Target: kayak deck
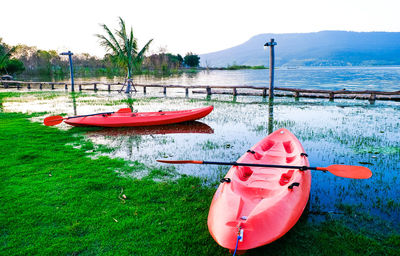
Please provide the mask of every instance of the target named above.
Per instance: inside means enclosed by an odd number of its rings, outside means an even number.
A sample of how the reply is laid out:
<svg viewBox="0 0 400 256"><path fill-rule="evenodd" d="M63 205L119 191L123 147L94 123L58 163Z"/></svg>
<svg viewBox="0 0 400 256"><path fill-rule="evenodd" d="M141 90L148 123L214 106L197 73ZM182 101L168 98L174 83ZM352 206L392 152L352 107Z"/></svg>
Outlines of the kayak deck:
<svg viewBox="0 0 400 256"><path fill-rule="evenodd" d="M196 109L176 111L143 112L137 113L116 113L83 117L68 119L64 122L73 126L91 126L114 127L127 127L144 126L161 125L177 123L189 121L193 121L204 117L210 113L213 109L213 106L208 106L208 107Z"/></svg>
<svg viewBox="0 0 400 256"><path fill-rule="evenodd" d="M240 232L243 238L238 244L238 250L246 250L264 245L274 241L285 234L299 219L308 201L311 184L311 176L310 171L303 171L290 169L240 166L233 166L224 177L230 179L230 182L224 182L218 187L211 204L208 219L209 230L215 241L223 247L233 250L236 246L237 237ZM279 129L259 142L240 158L237 162L265 164L310 166L304 154L304 150L297 138L286 129Z"/></svg>

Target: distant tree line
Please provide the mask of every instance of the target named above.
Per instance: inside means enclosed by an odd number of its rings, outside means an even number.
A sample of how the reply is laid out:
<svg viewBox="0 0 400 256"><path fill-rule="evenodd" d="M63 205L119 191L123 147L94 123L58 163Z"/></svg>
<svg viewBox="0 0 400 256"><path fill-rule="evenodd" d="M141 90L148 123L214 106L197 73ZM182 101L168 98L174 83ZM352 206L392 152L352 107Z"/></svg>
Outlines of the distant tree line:
<svg viewBox="0 0 400 256"><path fill-rule="evenodd" d="M20 75L35 75L58 76L63 76L69 74L69 66L68 59L60 55L54 49L49 51L38 49L37 47L24 45L10 46L4 43L0 37L0 74ZM190 52L183 57L179 54L175 55L171 53L159 52L144 57L141 65L132 70L134 74L145 74L168 75L172 73L179 72L187 68L194 68L199 66L200 60L199 56ZM105 54L103 58L99 58L86 53L73 55L74 72L77 76L110 75L125 76L126 70L121 68L114 56L110 54Z"/></svg>

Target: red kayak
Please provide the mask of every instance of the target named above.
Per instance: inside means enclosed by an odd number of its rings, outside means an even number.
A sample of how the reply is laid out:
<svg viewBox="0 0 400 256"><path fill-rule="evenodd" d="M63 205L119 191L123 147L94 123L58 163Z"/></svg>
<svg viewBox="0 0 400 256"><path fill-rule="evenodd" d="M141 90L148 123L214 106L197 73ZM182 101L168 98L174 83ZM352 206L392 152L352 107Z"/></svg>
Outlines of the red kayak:
<svg viewBox="0 0 400 256"><path fill-rule="evenodd" d="M270 243L281 237L291 229L299 219L307 204L310 192L311 182L311 172L292 169L272 168L263 167L233 166L225 176L225 182L220 184L213 198L208 215L208 228L215 241L223 247L232 250L244 251ZM242 163L287 165L310 166L301 144L295 136L286 129L282 128L274 132L255 145L235 162Z"/></svg>
<svg viewBox="0 0 400 256"><path fill-rule="evenodd" d="M73 126L90 126L113 127L123 127L146 126L161 125L177 123L189 121L193 121L204 117L210 113L213 109L213 106L208 106L208 107L196 109L176 111L143 112L139 113L132 113L118 112L95 115L73 118L68 118L64 122Z"/></svg>

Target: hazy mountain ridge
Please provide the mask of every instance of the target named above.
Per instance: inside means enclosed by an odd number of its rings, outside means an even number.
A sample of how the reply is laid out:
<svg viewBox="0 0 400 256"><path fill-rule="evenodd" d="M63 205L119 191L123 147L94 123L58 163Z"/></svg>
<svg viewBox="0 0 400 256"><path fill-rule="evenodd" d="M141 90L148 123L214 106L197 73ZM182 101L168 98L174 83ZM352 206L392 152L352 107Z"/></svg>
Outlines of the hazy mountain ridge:
<svg viewBox="0 0 400 256"><path fill-rule="evenodd" d="M201 66L218 67L223 67L234 64L255 66L256 65L268 65L269 59L269 50L265 51L262 46L273 37L278 44L275 49L276 66L347 66L370 65L400 65L400 32L357 32L335 31L322 31L313 33L264 34L257 35L240 45L220 51L200 55L201 59Z"/></svg>

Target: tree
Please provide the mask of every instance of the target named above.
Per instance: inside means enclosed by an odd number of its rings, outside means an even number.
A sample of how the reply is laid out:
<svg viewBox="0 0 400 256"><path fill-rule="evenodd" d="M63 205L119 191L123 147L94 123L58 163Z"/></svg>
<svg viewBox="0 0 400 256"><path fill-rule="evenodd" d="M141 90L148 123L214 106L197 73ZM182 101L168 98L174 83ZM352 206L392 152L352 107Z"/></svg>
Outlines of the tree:
<svg viewBox="0 0 400 256"><path fill-rule="evenodd" d="M0 38L0 72L3 72L13 74L18 74L25 70L24 65L20 60L13 58L11 58L11 55L15 52L16 48L17 47L10 47L2 42L2 38Z"/></svg>
<svg viewBox="0 0 400 256"><path fill-rule="evenodd" d="M191 53L187 53L183 60L184 60L184 63L190 67L198 67L200 63L200 57L198 55L194 55L194 54L190 52Z"/></svg>
<svg viewBox="0 0 400 256"><path fill-rule="evenodd" d="M100 24L106 33L106 35L102 35L98 34L96 35L100 40L100 45L106 48L107 52L111 52L112 58L114 60L121 66L127 69L127 74L128 82L127 86L126 93L130 92L132 83L131 80L133 71L140 71L141 67L144 57L145 52L148 50L149 46L153 39L149 40L142 49L138 52L137 39L133 35L133 30L131 26L129 35L127 34L124 20L119 16L119 23L120 27L119 30L115 30L113 34L106 24Z"/></svg>

